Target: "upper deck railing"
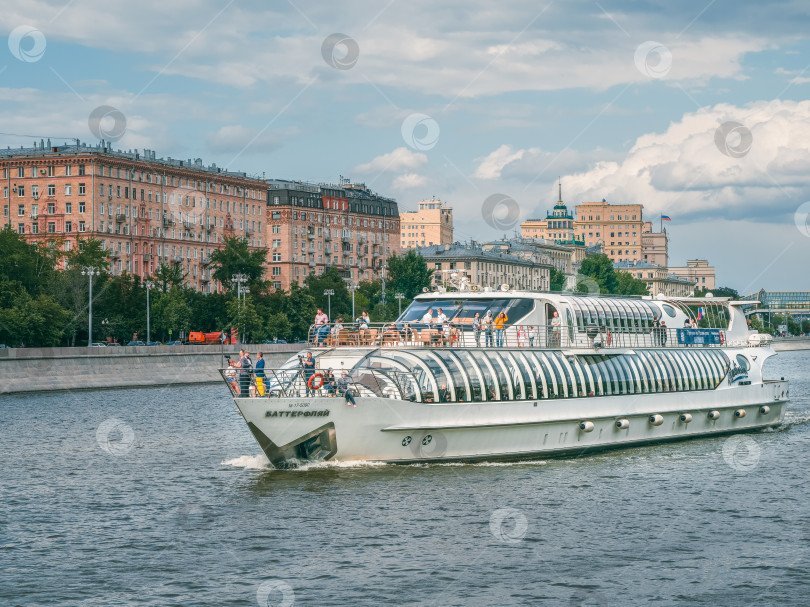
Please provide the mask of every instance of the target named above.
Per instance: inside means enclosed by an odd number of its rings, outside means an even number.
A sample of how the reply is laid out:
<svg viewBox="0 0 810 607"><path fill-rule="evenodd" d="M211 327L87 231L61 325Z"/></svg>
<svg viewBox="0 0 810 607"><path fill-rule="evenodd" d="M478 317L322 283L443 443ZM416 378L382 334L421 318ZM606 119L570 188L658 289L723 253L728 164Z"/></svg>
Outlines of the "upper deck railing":
<svg viewBox="0 0 810 607"><path fill-rule="evenodd" d="M562 348L582 348L586 349L647 347L652 348L721 347L732 345L745 346L747 342L729 343L724 329L652 327L646 328L618 329L596 326L542 325L513 325L502 329L475 329L470 325L407 323L369 323L367 328L354 325L330 323L310 326L307 344L314 347L396 347L467 348L490 347L555 349Z"/></svg>

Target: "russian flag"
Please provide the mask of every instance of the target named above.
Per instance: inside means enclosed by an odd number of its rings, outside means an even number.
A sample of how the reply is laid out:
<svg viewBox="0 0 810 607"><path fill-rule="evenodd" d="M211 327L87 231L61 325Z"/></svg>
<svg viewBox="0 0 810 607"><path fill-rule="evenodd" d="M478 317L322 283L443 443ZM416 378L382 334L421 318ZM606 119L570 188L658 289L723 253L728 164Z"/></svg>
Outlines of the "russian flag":
<svg viewBox="0 0 810 607"><path fill-rule="evenodd" d="M665 215L661 215L661 220L664 221L671 221L671 219L669 216Z"/></svg>
<svg viewBox="0 0 810 607"><path fill-rule="evenodd" d="M705 315L705 311L703 307L699 307L698 309L697 320L701 320Z"/></svg>

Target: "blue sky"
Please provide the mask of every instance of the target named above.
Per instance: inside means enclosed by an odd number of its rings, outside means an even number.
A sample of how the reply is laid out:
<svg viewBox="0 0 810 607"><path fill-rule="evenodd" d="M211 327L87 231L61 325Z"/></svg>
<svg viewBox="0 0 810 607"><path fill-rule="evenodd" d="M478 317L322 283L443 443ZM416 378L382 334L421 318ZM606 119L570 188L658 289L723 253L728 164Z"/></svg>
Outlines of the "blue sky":
<svg viewBox="0 0 810 607"><path fill-rule="evenodd" d="M810 4L796 0L764 3L728 0L669 2L572 1L564 2L409 1L326 3L229 0L117 3L98 0L19 0L5 8L0 24L10 44L0 54L0 141L12 146L32 144L29 135L97 141L87 119L98 106L116 107L126 119L126 129L116 145L123 149L150 148L160 156L191 158L266 177L336 182L341 174L397 199L404 211L434 196L455 207L456 238L484 240L504 234L489 224L512 225L512 218L483 218L482 202L493 193L512 197L520 211L514 221L544 214L556 200L556 179L562 177L564 199L570 206L587 199L644 203L649 218L670 215L671 265L683 265L687 258L708 258L717 268L719 282L747 293L761 288L810 290L810 226L810 102L805 101L810 90ZM108 131L116 126L110 117L100 124Z"/></svg>

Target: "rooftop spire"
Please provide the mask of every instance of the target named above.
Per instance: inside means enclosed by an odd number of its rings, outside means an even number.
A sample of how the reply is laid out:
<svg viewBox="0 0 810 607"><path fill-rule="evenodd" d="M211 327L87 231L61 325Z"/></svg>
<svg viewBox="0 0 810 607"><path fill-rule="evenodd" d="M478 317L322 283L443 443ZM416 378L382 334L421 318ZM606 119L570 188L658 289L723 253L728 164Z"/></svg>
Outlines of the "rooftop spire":
<svg viewBox="0 0 810 607"><path fill-rule="evenodd" d="M561 205L562 202L561 187L561 179L559 176L558 178L559 192L559 196L558 201Z"/></svg>

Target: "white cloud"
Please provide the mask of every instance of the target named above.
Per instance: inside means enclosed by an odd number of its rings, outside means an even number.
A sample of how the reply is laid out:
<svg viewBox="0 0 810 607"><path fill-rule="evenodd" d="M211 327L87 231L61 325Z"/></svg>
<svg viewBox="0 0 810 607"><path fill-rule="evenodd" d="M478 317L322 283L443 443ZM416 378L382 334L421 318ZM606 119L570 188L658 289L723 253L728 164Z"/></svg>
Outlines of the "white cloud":
<svg viewBox="0 0 810 607"><path fill-rule="evenodd" d="M521 149L513 152L511 146L503 144L487 156L479 165L474 174L475 177L482 179L495 179L500 178L503 168L508 164L514 161L522 159L526 150Z"/></svg>
<svg viewBox="0 0 810 607"><path fill-rule="evenodd" d="M409 189L424 186L427 182L427 177L414 173L408 173L396 177L392 184L392 188L400 190Z"/></svg>
<svg viewBox="0 0 810 607"><path fill-rule="evenodd" d="M810 197L810 174L805 170L810 163L810 149L805 145L810 138L810 101L799 102L775 100L756 102L743 107L721 104L686 114L662 133L651 133L639 136L632 148L622 160L597 162L591 169L562 178L571 199L577 201L606 199L612 202L638 202L645 205L645 211L652 216L662 212L675 216L743 218L759 217L768 220L783 220L802 202ZM741 157L732 157L721 152L714 141L718 127L729 121L739 122L751 133L752 141L749 152ZM732 150L741 143L739 137L732 132L726 141Z"/></svg>
<svg viewBox="0 0 810 607"><path fill-rule="evenodd" d="M367 163L357 165L353 170L362 174L389 172L397 172L408 169L416 169L427 162L427 156L422 153L415 153L405 147L400 147L390 152L376 157Z"/></svg>
<svg viewBox="0 0 810 607"><path fill-rule="evenodd" d="M270 130L262 132L254 128L250 128L240 125L227 125L206 137L206 145L214 153L234 153L239 154L244 153L271 152L281 148L281 142L277 133Z"/></svg>

